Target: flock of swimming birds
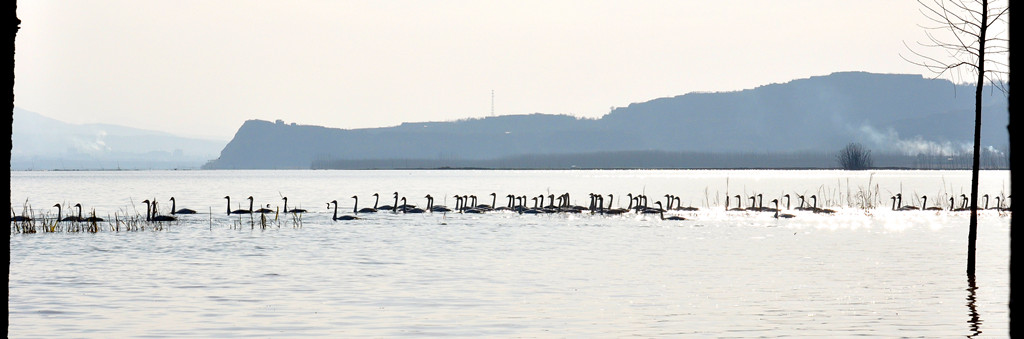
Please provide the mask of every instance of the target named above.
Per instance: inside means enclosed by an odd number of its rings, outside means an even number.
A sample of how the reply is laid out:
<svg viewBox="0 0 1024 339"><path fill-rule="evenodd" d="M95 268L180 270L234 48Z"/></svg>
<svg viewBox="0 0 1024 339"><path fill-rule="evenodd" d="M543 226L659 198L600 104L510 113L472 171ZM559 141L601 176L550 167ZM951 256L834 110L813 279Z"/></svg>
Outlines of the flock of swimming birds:
<svg viewBox="0 0 1024 339"><path fill-rule="evenodd" d="M504 197L508 200L505 205L497 206L497 193L491 193L491 204L479 204L475 195L455 195L456 204L453 208L434 204L434 199L429 193L425 196L427 203L425 209L407 203L407 199L394 192L394 205L379 205L380 195L376 192L373 207L358 208L358 196L351 196L354 202L351 214L338 215L338 200L327 203L328 211L333 207L332 221L359 220L358 214L385 213L453 213L476 214L492 212L507 212L524 214L573 213L589 212L593 214L618 215L630 213L641 214L658 214L661 220L687 220L684 216L675 215L665 216L668 211L699 211L698 207L682 206L679 197L669 194L665 195L665 204L656 200L651 207L645 194L627 194L628 204L627 208L613 207L615 195L607 193L608 201L606 208L603 194L589 193L589 206L572 205L569 193L542 195L532 197L509 194ZM795 214L787 213L791 208L791 197L788 193L770 201L772 207L764 206L762 193L747 197L748 207L742 207L743 198L740 194L726 198L725 211L764 212L773 213L773 218L795 218ZM146 222L176 221L179 215L197 214L195 210L185 208L177 209L175 198L171 196L171 215L159 214L156 200L144 200L146 207ZM928 206L928 196L921 196L921 206L903 205L902 193L891 196L893 211L943 211L948 209L938 206ZM816 195L807 198L798 194L799 205L791 210L808 212L819 214L832 214L837 212L832 209L819 207ZM102 222L106 220L96 216L94 211L91 216L83 217L81 204L73 205L78 210L76 215L63 216L61 204L55 204L58 222ZM230 196L225 196L228 215L261 214L278 213L269 206L254 209L254 198L249 195L249 209L232 209ZM1004 207L1010 197L995 197L996 206L989 208L989 195L985 193L983 206L979 206L979 210L1011 211L1009 207ZM949 211L969 211L968 198L962 194L960 205L953 196L949 200ZM284 204L283 211L290 214L301 214L309 211L299 208L288 209L288 197L283 197ZM34 220L30 216L16 215L12 206L11 222L28 222ZM730 207L733 197L736 201L735 207ZM783 199L785 210L780 207ZM532 202L532 207L527 206L528 201Z"/></svg>

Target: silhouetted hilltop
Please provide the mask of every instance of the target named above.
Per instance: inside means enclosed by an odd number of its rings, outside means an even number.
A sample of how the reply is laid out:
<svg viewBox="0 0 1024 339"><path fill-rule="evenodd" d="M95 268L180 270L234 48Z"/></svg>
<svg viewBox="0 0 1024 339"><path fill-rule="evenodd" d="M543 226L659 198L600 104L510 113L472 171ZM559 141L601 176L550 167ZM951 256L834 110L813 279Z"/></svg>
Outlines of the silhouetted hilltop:
<svg viewBox="0 0 1024 339"><path fill-rule="evenodd" d="M600 120L607 123L623 125L628 129L646 134L658 135L649 146L665 150L728 152L750 152L833 151L852 141L858 141L878 151L903 151L901 142L919 140L939 145L970 143L973 137L973 86L955 86L946 80L926 79L919 75L877 74L858 72L844 72L796 80L782 84L772 84L742 91L719 93L694 93L668 98L661 98L616 109ZM988 114L983 116L983 144L1000 147L1008 144L1006 98L996 90L992 95L985 95Z"/></svg>
<svg viewBox="0 0 1024 339"><path fill-rule="evenodd" d="M955 153L970 149L973 130L973 87L912 75L842 72L733 92L695 93L632 104L614 109L601 119L586 119L563 115L539 114L513 115L444 122L405 123L396 127L361 129L340 129L253 120L245 122L217 159L203 166L210 169L275 168L311 168L313 163L349 162L382 163L396 159L416 159L425 164L443 166L447 163L503 163L519 157L558 155L603 154L610 157L622 157L629 152L728 154L752 153L833 153L849 142L860 142L877 153L928 154ZM1008 144L1006 98L1000 91L985 95L986 106L983 124L983 145L1005 150ZM612 158L609 167L616 167Z"/></svg>

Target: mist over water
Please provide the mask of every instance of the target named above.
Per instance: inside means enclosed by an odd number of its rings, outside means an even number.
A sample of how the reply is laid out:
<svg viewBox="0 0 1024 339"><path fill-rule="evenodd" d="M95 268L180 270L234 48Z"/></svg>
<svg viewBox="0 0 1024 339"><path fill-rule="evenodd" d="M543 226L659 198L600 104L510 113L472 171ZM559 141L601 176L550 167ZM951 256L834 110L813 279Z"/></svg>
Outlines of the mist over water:
<svg viewBox="0 0 1024 339"><path fill-rule="evenodd" d="M171 195L178 205L201 212L145 230L127 231L13 233L10 240L9 331L10 337L298 337L472 336L477 337L543 337L700 336L711 337L812 336L1008 336L1009 213L990 210L980 212L977 277L970 283L965 275L968 213L948 211L949 199L970 194L970 171L587 170L583 171L305 171L177 171L11 172L11 201L14 212L54 218L57 204L81 206L109 220L144 214L143 199L157 200L162 214L169 214ZM506 194L529 197L570 194L572 204L588 206L588 193L614 195L613 207L627 207L627 194L649 196L649 206L670 194L699 211L667 211L688 221L661 220L657 214L556 214L359 213L360 221L333 221L328 202L338 200L340 214L352 215L355 194L361 207L373 207L376 192L382 204L394 204L393 192L422 208L429 193L439 205L455 206L455 195L477 195L479 204L507 204ZM249 195L256 205L280 210L286 195L289 207L310 210L299 218L270 214L265 228L257 217L228 215L226 209L247 208ZM725 198L740 195L743 208L759 193L766 207L776 198L792 219L776 219L768 212L726 212ZM980 193L990 195L989 207L1009 195L1009 171L982 171ZM818 206L837 210L829 215L784 208L785 193L796 208L799 195L816 197ZM940 205L945 211L891 211L892 196L901 192L903 205Z"/></svg>

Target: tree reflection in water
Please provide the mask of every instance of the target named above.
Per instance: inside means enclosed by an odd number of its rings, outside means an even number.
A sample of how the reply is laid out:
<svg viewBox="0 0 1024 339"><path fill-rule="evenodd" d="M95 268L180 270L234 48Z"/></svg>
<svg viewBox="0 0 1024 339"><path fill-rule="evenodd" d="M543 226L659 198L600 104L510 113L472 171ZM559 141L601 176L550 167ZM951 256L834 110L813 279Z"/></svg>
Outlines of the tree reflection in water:
<svg viewBox="0 0 1024 339"><path fill-rule="evenodd" d="M982 321L978 312L976 303L977 299L976 293L977 289L976 280L974 275L968 275L968 288L969 294L967 298L967 305L969 309L970 317L969 321L971 331L967 338L972 338L980 336L982 332L980 328Z"/></svg>

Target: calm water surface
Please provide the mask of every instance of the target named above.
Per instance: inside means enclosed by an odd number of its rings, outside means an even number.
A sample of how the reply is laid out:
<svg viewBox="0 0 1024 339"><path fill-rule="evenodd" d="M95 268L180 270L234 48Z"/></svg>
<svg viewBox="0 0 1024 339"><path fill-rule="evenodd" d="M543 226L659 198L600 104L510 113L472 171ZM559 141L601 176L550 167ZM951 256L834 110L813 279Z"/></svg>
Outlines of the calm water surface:
<svg viewBox="0 0 1024 339"><path fill-rule="evenodd" d="M21 233L11 226L8 336L12 338L91 337L438 337L690 337L868 336L879 337L1008 337L1009 255L1009 214L991 210L980 213L977 277L970 283L965 275L968 213L944 211L891 211L892 196L902 192L903 205L948 205L970 191L969 171L720 171L620 170L616 171L187 171L11 172L11 209L40 218L55 218L59 202L65 214L77 203L107 220L137 218L145 213L144 199L156 200L163 215L169 213L172 195L178 206L200 211L168 223L135 223L144 229L127 230L105 221L95 233L65 225L53 232ZM545 214L490 213L360 214L361 220L333 222L328 202L338 200L339 214L351 214L358 195L360 208L374 206L374 192L382 195L379 204L393 204L396 191L411 204L425 206L427 193L435 197L435 204L455 205L455 195L477 195L479 204L507 203L506 194L531 197L569 193L573 204L588 206L588 193L614 194L613 206L627 207L627 193L665 202L664 194L678 195L682 204L701 208L695 212L669 211L690 220L662 221L657 215ZM798 195L816 196L818 206L837 210L832 216L788 209L795 219L775 219L769 212L725 212L726 197L740 195L744 208L759 193L766 204L789 193L796 208ZM264 224L258 216L228 216L226 209L248 208L248 195L256 205L280 209L286 196L290 206L310 210L300 217L270 214ZM980 192L993 198L1009 196L1009 171L983 171Z"/></svg>

